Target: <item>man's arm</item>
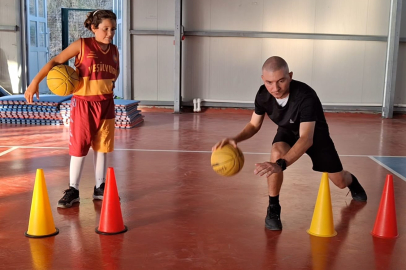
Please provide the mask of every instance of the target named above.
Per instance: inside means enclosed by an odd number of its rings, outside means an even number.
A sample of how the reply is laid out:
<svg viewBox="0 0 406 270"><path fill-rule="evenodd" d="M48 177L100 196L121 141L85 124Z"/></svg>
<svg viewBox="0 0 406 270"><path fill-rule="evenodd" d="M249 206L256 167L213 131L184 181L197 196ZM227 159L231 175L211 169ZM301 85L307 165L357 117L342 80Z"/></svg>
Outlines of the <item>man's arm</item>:
<svg viewBox="0 0 406 270"><path fill-rule="evenodd" d="M236 144L240 142L248 139L255 135L260 129L262 125L264 118L265 115L259 115L254 112L250 121L239 134L232 138L226 138L219 142L214 146L213 145L212 151L213 151L219 147L221 148L222 147L227 144L230 144L236 147Z"/></svg>
<svg viewBox="0 0 406 270"><path fill-rule="evenodd" d="M311 122L302 122L299 129L300 137L290 150L289 150L284 157L280 157L286 161L286 166L293 164L297 160L312 146L313 142L313 138L315 126L315 121ZM274 173L279 173L283 170L280 166L275 163L269 162L259 163L255 164L256 168L253 173L261 176L266 175L268 177Z"/></svg>
<svg viewBox="0 0 406 270"><path fill-rule="evenodd" d="M248 139L255 135L260 129L262 125L264 119L264 115L258 115L254 112L250 121L238 135L233 138L233 140L237 143Z"/></svg>
<svg viewBox="0 0 406 270"><path fill-rule="evenodd" d="M315 125L315 121L311 122L303 122L300 124L299 131L300 137L298 140L282 159L286 159L286 165L288 166L292 164L297 160L312 146L313 142L314 133Z"/></svg>

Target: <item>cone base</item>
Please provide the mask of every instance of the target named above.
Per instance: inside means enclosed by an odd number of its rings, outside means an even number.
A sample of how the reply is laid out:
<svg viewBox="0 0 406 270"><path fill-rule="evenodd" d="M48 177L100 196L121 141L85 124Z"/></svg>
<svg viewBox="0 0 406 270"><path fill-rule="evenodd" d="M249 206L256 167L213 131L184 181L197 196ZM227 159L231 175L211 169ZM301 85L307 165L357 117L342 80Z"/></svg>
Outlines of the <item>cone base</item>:
<svg viewBox="0 0 406 270"><path fill-rule="evenodd" d="M335 230L332 234L328 235L325 235L314 233L309 230L307 230L307 233L314 236L321 237L333 237L337 235L337 233Z"/></svg>
<svg viewBox="0 0 406 270"><path fill-rule="evenodd" d="M32 235L28 234L28 231L24 233L26 237L33 238L43 238L57 235L59 233L59 229L58 228L54 228L57 230L54 233L46 235Z"/></svg>
<svg viewBox="0 0 406 270"><path fill-rule="evenodd" d="M384 236L375 234L372 232L371 231L371 235L378 238L385 239L394 239L398 237L400 235L398 234L395 236Z"/></svg>
<svg viewBox="0 0 406 270"><path fill-rule="evenodd" d="M127 231L128 230L127 226L124 225L124 230L117 232L103 232L98 230L98 226L95 230L96 233L104 235L113 235L123 233Z"/></svg>

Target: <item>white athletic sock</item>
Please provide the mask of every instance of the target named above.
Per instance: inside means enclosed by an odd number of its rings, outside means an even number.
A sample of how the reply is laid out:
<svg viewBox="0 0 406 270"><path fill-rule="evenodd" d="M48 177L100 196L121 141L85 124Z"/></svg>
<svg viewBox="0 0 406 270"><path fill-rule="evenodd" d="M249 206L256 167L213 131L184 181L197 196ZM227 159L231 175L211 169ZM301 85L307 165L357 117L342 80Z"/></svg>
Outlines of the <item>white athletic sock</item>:
<svg viewBox="0 0 406 270"><path fill-rule="evenodd" d="M85 156L81 157L79 157L71 156L70 169L70 186L75 188L75 189L79 190L79 185L83 167L85 158Z"/></svg>
<svg viewBox="0 0 406 270"><path fill-rule="evenodd" d="M94 160L94 167L96 184L96 188L99 188L101 184L105 182L107 166L107 153L98 152L94 151L94 156L93 154Z"/></svg>

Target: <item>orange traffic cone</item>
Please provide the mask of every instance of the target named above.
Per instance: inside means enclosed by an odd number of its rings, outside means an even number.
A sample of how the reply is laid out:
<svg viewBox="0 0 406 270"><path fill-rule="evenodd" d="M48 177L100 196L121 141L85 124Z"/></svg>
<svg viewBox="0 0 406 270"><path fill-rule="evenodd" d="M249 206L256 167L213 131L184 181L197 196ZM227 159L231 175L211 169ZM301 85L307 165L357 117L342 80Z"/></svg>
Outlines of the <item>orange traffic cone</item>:
<svg viewBox="0 0 406 270"><path fill-rule="evenodd" d="M371 233L373 236L383 238L395 238L398 236L396 215L393 183L393 179L392 175L388 174L386 180L381 199L374 227Z"/></svg>
<svg viewBox="0 0 406 270"><path fill-rule="evenodd" d="M311 235L321 237L334 237L337 233L334 228L334 225L332 209L331 199L328 174L323 172L317 199L310 228L306 231Z"/></svg>
<svg viewBox="0 0 406 270"><path fill-rule="evenodd" d="M103 200L100 218L99 226L100 227L96 228L96 233L109 235L122 233L127 231L127 227L123 224L123 220L121 211L120 200L118 193L115 177L114 170L113 168L109 167L107 171L107 175Z"/></svg>
<svg viewBox="0 0 406 270"><path fill-rule="evenodd" d="M45 181L44 173L42 169L37 169L31 207L28 229L24 236L35 238L38 238L52 236L58 234L59 230L55 227L52 213L51 209Z"/></svg>

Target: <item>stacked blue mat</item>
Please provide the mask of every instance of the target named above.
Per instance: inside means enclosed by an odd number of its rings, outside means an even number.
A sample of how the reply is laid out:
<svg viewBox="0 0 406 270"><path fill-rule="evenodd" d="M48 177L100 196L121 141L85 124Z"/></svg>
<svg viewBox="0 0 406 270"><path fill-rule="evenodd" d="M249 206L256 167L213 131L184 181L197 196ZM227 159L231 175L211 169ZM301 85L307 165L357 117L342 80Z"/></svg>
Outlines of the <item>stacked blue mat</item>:
<svg viewBox="0 0 406 270"><path fill-rule="evenodd" d="M34 96L34 100L33 104L27 104L23 95L11 95L13 96L0 97L0 123L15 124L38 125L69 125L70 109L70 104L72 95L64 97L53 95L41 95L38 101ZM144 117L138 109L139 101L118 99L114 99L116 116L115 123L115 128L133 128L139 125L144 121Z"/></svg>
<svg viewBox="0 0 406 270"><path fill-rule="evenodd" d="M133 128L139 125L144 122L144 117L138 109L139 101L118 99L114 99L116 116L115 121L115 128L123 128L128 129ZM60 113L63 119L64 124L68 126L69 125L70 111L70 100L62 102L60 106Z"/></svg>
<svg viewBox="0 0 406 270"><path fill-rule="evenodd" d="M0 123L16 124L39 125L59 125L63 124L63 119L60 113L59 107L61 103L67 100L70 100L71 96L64 97L52 95L41 95L38 101L34 96L34 100L33 104L27 104L23 95L12 95L10 96L0 97Z"/></svg>

